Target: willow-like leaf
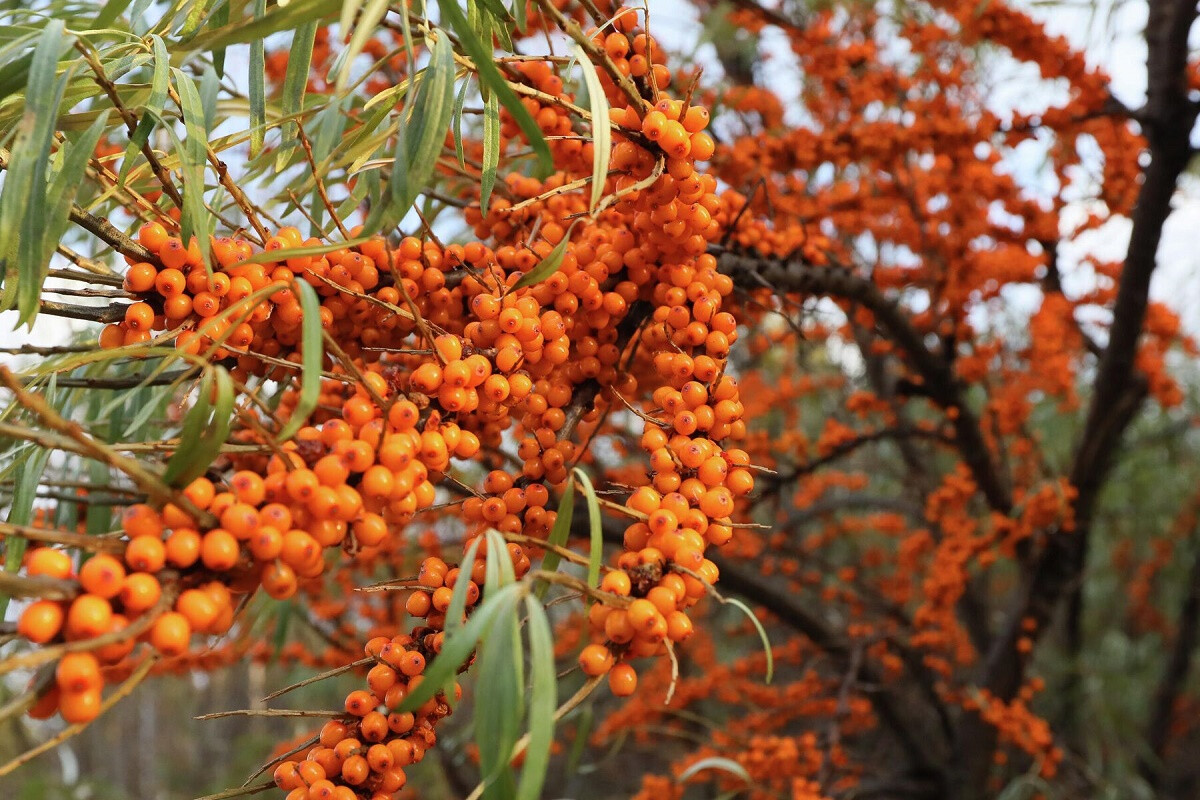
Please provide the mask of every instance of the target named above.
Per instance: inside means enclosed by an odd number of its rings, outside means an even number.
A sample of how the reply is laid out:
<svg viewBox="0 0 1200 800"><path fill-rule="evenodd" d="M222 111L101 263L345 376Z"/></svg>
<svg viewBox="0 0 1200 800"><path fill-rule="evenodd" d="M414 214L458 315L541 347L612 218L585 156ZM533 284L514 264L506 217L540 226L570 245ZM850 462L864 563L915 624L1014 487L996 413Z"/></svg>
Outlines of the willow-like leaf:
<svg viewBox="0 0 1200 800"><path fill-rule="evenodd" d="M558 244L554 247L552 251L528 272L522 275L514 285L513 290L519 289L538 284L555 274L561 266L568 246L570 242L570 236L575 224L574 221L569 227Z"/></svg>
<svg viewBox="0 0 1200 800"><path fill-rule="evenodd" d="M603 552L602 519L598 500L593 486L587 474L580 468L576 467L573 471L583 490L588 510L590 547L587 574L587 584L591 587L598 586Z"/></svg>
<svg viewBox="0 0 1200 800"><path fill-rule="evenodd" d="M281 442L289 440L303 426L318 404L320 393L323 352L322 326L320 314L320 300L312 286L300 279L294 284L299 294L303 314L302 327L301 377L299 398L288 421L276 437Z"/></svg>
<svg viewBox="0 0 1200 800"><path fill-rule="evenodd" d="M584 50L577 44L575 48L575 54L583 74L588 93L590 109L593 141L593 164L590 208L595 210L603 195L609 166L612 144L609 104L597 71Z"/></svg>
<svg viewBox="0 0 1200 800"><path fill-rule="evenodd" d="M527 616L531 681L529 712L529 738L515 800L535 800L540 797L548 769L554 734L557 699L557 680L555 672L554 643L550 625L544 607L534 596L526 596L525 601Z"/></svg>
<svg viewBox="0 0 1200 800"><path fill-rule="evenodd" d="M463 48L474 62L481 86L497 93L501 104L507 108L526 137L537 158L538 164L537 172L540 177L548 175L553 170L553 162L549 147L537 123L507 83L494 63L494 55L489 42L485 45L475 34L460 8L457 0L438 0L444 24L448 25L458 36Z"/></svg>
<svg viewBox="0 0 1200 800"><path fill-rule="evenodd" d="M572 481L567 481L557 509L556 519L550 533L548 541L552 544L561 547L565 545L568 539L573 519L574 503L574 485ZM541 566L542 570L549 572L555 571L561 561L561 557L558 553L548 549L544 555ZM535 589L535 596L540 599L544 596L548 588L548 582L539 580Z"/></svg>

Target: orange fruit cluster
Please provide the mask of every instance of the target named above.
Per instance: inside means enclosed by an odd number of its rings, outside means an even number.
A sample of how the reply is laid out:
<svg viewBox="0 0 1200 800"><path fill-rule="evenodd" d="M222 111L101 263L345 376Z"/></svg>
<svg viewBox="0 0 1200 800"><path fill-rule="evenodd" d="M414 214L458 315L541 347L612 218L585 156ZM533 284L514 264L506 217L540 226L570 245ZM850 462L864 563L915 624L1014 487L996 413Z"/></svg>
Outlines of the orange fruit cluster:
<svg viewBox="0 0 1200 800"><path fill-rule="evenodd" d="M21 615L21 633L36 643L93 639L153 614L143 637L164 656L185 657L192 634L223 634L233 623L234 598L261 588L273 598L287 598L324 573L328 548L359 555L394 546L410 521L447 491L470 493L459 502L468 546L487 529L545 540L558 516L549 507L577 465L591 457L585 448L610 414L635 413L647 422L641 441L647 464L621 512L630 518L622 552L599 588L613 599L591 607L591 641L580 658L588 675L606 674L614 694L629 695L638 683L632 660L658 655L693 632L687 611L719 576L705 549L731 539L734 508L755 487L747 453L723 443L745 437L744 407L725 360L738 337L737 320L722 307L734 288L707 250L731 215L712 178L696 169L714 150L704 107L666 94L672 77L653 38L634 31L632 14L594 40L653 99L636 107L606 73L602 78L617 128L602 207L592 210L583 194L561 191L576 175L591 175L593 145L570 135L572 120L562 102L564 84L548 63L523 61L513 69L542 94L522 100L550 140L558 171L545 180L510 173L485 215L475 205L464 212L479 241L447 246L410 237L392 245L379 238L314 256L293 251L323 243L285 226L258 248L242 236L210 239L212 264L157 222L141 226L137 239L160 263L131 262L124 285L139 299L99 336L103 348L138 344L165 330L181 351L227 365L240 388L265 379L290 383L273 415L246 426L247 408L234 436L239 443L266 445L267 430L294 415L299 399L295 378L305 318L296 283L306 281L320 296L320 324L337 350L328 353L317 409L290 441L261 453L231 453L214 478L197 478L181 492L200 517L176 504L132 507L124 518L123 553L96 555L79 569L80 596L69 603L37 602ZM449 708L433 700L414 716L393 713L396 705L439 649L453 588L469 579L468 612L483 592L483 551L468 576L435 555L423 561L418 586L403 605L418 627L367 645L377 664L347 701L348 721L331 723L308 760L279 767L276 783L298 797L387 795L403 785L404 769L434 743L433 725ZM67 718L82 719L100 703L99 665L121 662L135 649L132 637L87 658L61 662L58 705ZM43 548L30 554L30 573L70 577L72 562L62 551ZM491 466L478 490L445 479L455 458ZM519 288L517 282L567 239L559 269L540 282ZM536 545L507 545L518 577L530 569ZM516 441L520 469L501 469L504 442ZM502 147L520 133L505 111ZM589 214L592 221L578 229L569 221Z"/></svg>
<svg viewBox="0 0 1200 800"><path fill-rule="evenodd" d="M420 683L427 660L440 650L442 633L427 632L418 640L410 636L376 637L368 642L364 651L376 661L367 674L368 690L353 690L345 699L346 718L327 721L320 731L319 742L303 760L285 760L275 768L273 775L276 786L288 792L287 800L310 800L314 798L348 800L358 797L389 797L406 785L405 767L421 761L427 749L436 744L435 722L450 714L450 708L441 694L421 705L414 713L397 711L405 696ZM462 690L455 684L456 700Z"/></svg>

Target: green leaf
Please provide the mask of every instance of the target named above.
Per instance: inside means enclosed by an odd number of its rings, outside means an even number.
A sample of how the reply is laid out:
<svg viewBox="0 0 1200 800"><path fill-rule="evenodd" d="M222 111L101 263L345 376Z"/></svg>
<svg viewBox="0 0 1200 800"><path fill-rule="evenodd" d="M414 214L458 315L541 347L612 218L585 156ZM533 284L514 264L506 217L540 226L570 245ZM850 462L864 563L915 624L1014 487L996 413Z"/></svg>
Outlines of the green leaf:
<svg viewBox="0 0 1200 800"><path fill-rule="evenodd" d="M294 613L294 604L290 599L278 603L278 608L274 633L272 639L273 644L271 657L272 661L277 661L287 640L291 619Z"/></svg>
<svg viewBox="0 0 1200 800"><path fill-rule="evenodd" d="M511 558L505 541L500 533L494 529L489 529L484 533L487 543L487 554L485 585L487 591L507 586L515 581L515 574Z"/></svg>
<svg viewBox="0 0 1200 800"><path fill-rule="evenodd" d="M501 129L498 97L494 92L484 91L483 139L483 152L481 178L481 213L486 215L489 200L496 181L499 162L501 139Z"/></svg>
<svg viewBox="0 0 1200 800"><path fill-rule="evenodd" d="M318 404L320 393L323 352L322 326L320 314L320 300L312 286L303 281L297 281L293 284L299 295L303 314L301 343L302 351L300 396L290 418L276 438L281 442L287 441L303 426Z"/></svg>
<svg viewBox="0 0 1200 800"><path fill-rule="evenodd" d="M130 0L109 0L93 20L90 27L94 29L108 28L113 22L117 20L127 7L129 6Z"/></svg>
<svg viewBox="0 0 1200 800"><path fill-rule="evenodd" d="M212 31L220 30L228 24L230 16L230 2L221 2L207 22ZM213 66L219 78L224 78L224 67L227 49L226 45L210 46L212 50Z"/></svg>
<svg viewBox="0 0 1200 800"><path fill-rule="evenodd" d="M588 509L590 542L589 559L587 575L587 582L589 586L594 587L598 586L603 553L602 520L598 500L593 485L585 472L581 468L575 467L573 473L579 481L583 490Z"/></svg>
<svg viewBox="0 0 1200 800"><path fill-rule="evenodd" d="M26 282L21 288L23 292L40 294L40 289L57 246L70 224L69 215L80 186L86 175L86 168L107 125L108 115L107 109L88 129L75 140L67 143L59 150L64 159L58 171L51 179L45 202L46 210L40 229L40 245L36 260L40 266L36 281ZM27 303L37 312L38 297L22 300L22 307Z"/></svg>
<svg viewBox="0 0 1200 800"><path fill-rule="evenodd" d="M30 445L31 455L25 459L16 478L8 512L7 521L15 525L31 525L32 521L36 491L51 454L51 450ZM20 568L27 542L21 537L10 537L5 540L5 571L14 573ZM0 593L0 619L2 619L10 599L6 594Z"/></svg>
<svg viewBox="0 0 1200 800"><path fill-rule="evenodd" d="M388 9L388 0L368 0L355 22L354 17L355 13L363 5L360 0L345 0L341 17L341 29L342 33L352 30L350 41L339 57L340 64L336 79L336 91L342 92L348 83L353 62L362 51L370 37L376 33L380 23Z"/></svg>
<svg viewBox="0 0 1200 800"><path fill-rule="evenodd" d="M42 261L47 205L47 175L50 166L54 124L70 74L56 77L58 57L63 42L64 26L62 20L53 20L48 24L39 41L30 64L23 114L18 124L0 202L0 261L3 265L3 292L0 296L0 309L8 309L16 302L20 311L18 324L32 321L39 309L40 291L49 264Z"/></svg>
<svg viewBox="0 0 1200 800"><path fill-rule="evenodd" d="M469 78L463 80L455 102L452 118L452 128L454 135L455 153L460 167L465 168L465 158L462 140L462 115L466 97L470 82Z"/></svg>
<svg viewBox="0 0 1200 800"><path fill-rule="evenodd" d="M251 43L281 31L294 29L307 22L321 20L332 16L341 7L341 0L293 0L285 5L276 5L264 14L251 20L239 19L199 35L189 42L189 48L195 51L212 50L238 44Z"/></svg>
<svg viewBox="0 0 1200 800"><path fill-rule="evenodd" d="M518 584L511 584L497 592L490 594L471 615L466 624L451 634L447 632L440 652L427 664L422 681L415 689L407 694L397 710L401 713L414 710L441 691L457 674L460 667L466 662L482 636L490 627L498 613L505 607L511 614L515 609L515 600L524 587Z"/></svg>
<svg viewBox="0 0 1200 800"><path fill-rule="evenodd" d="M513 291L540 283L555 274L561 266L568 246L570 242L570 235L577 221L570 225L560 241L551 252L529 271L520 277L513 287Z"/></svg>
<svg viewBox="0 0 1200 800"><path fill-rule="evenodd" d="M699 760L691 765L676 777L676 783L682 783L701 771L710 769L722 771L733 775L749 783L753 782L749 774L741 764L728 758L716 757L710 757Z"/></svg>
<svg viewBox="0 0 1200 800"><path fill-rule="evenodd" d="M182 487L203 474L216 458L222 445L227 441L233 420L235 393L232 378L224 367L218 366L206 372L200 386L197 402L185 419L176 451L168 462L163 478L170 486ZM214 389L214 375L215 381L216 403L212 403L209 398Z"/></svg>
<svg viewBox="0 0 1200 800"><path fill-rule="evenodd" d="M594 210L602 198L608 170L612 146L609 105L601 81L594 66L583 49L576 43L575 54L583 74L588 93L592 124L593 146L594 151L590 208Z"/></svg>
<svg viewBox="0 0 1200 800"><path fill-rule="evenodd" d="M766 658L766 669L765 682L770 683L773 678L774 667L773 662L773 655L769 639L763 626L751 609L742 601L736 598L726 598L725 602L738 608L748 617L755 627L763 645Z"/></svg>
<svg viewBox="0 0 1200 800"><path fill-rule="evenodd" d="M184 176L184 206L182 210L181 225L182 240L185 244L195 235L204 264L209 264L210 243L209 238L211 217L204 204L204 181L207 159L207 133L204 127L204 108L193 79L181 70L172 68L172 73L175 79L186 130L187 138L179 153L181 170Z"/></svg>
<svg viewBox="0 0 1200 800"><path fill-rule="evenodd" d="M567 480L563 494L558 505L555 523L552 528L548 540L551 544L561 547L565 545L568 539L573 518L574 504L574 483ZM561 560L561 556L555 552L547 550L543 557L541 569L548 572L552 572L556 570ZM534 591L535 595L538 599L543 598L549 585L544 581L539 581Z"/></svg>
<svg viewBox="0 0 1200 800"><path fill-rule="evenodd" d="M544 608L536 598L526 595L527 624L529 643L531 678L529 717L529 738L517 793L517 800L535 800L540 796L548 769L555 724L554 717L557 705L557 680L555 672L554 646L551 628Z"/></svg>
<svg viewBox="0 0 1200 800"><path fill-rule="evenodd" d="M134 163L137 154L147 142L155 124L156 118L161 117L167 101L170 66L170 58L162 37L152 33L151 38L154 67L150 95L144 106L144 113L130 139L124 155L118 177L118 184L124 186L128 174Z"/></svg>
<svg viewBox="0 0 1200 800"><path fill-rule="evenodd" d="M317 29L317 22L307 22L299 28L292 39L282 91L281 102L282 113L285 118L302 112ZM298 139L298 125L292 121L283 125L283 139L276 158L276 171L282 171L290 154Z"/></svg>
<svg viewBox="0 0 1200 800"><path fill-rule="evenodd" d="M199 29L204 20L208 5L211 0L197 0L192 7L187 16L178 34L181 39L187 39ZM218 0L218 2L223 2L223 0Z"/></svg>
<svg viewBox="0 0 1200 800"><path fill-rule="evenodd" d="M440 36L435 44L415 97L403 112L405 119L399 127L393 167L389 181L389 198L386 204L373 210L364 228L367 232L390 229L406 214L419 194L425 190L434 173L438 155L441 151L453 111L455 70L451 45L447 36Z"/></svg>
<svg viewBox="0 0 1200 800"><path fill-rule="evenodd" d="M507 595L494 623L485 634L480 644L477 668L478 680L474 711L474 733L480 756L481 782L484 786L483 799L488 800L513 797L514 780L511 762L513 748L518 738L524 713L524 686L520 623L515 608L520 595Z"/></svg>
<svg viewBox="0 0 1200 800"><path fill-rule="evenodd" d="M445 630L448 634L462 626L466 603L468 587L471 582L470 578L482 537L476 537L468 548L462 561L459 565L459 577L455 584L451 599L445 614Z"/></svg>
<svg viewBox="0 0 1200 800"><path fill-rule="evenodd" d="M250 107L250 157L254 158L260 153L264 144L266 119L265 78L265 60L264 41L262 37L251 40L249 51L248 80ZM254 19L260 19L266 14L266 0L254 0Z"/></svg>
<svg viewBox="0 0 1200 800"><path fill-rule="evenodd" d="M588 703L579 712L579 719L576 725L576 730L564 769L564 774L575 775L579 770L583 755L587 746L589 735L594 722L594 711L592 705Z"/></svg>
<svg viewBox="0 0 1200 800"><path fill-rule="evenodd" d="M505 81L495 64L490 42L485 44L478 39L464 15L456 0L437 0L444 21L458 36L463 48L474 62L481 86L498 94L501 104L507 108L526 137L538 160L538 175L543 178L553 170L553 162L548 145L536 122Z"/></svg>
<svg viewBox="0 0 1200 800"><path fill-rule="evenodd" d="M526 9L527 0L513 0L512 7L512 16L517 30L522 33L526 32L527 22L527 7Z"/></svg>

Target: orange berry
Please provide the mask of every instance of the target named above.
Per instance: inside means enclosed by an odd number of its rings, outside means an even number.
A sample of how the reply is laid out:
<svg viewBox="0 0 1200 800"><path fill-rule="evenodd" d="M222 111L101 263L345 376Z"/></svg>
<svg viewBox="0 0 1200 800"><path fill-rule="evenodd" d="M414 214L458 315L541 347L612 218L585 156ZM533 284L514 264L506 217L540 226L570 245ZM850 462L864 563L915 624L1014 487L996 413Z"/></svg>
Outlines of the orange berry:
<svg viewBox="0 0 1200 800"><path fill-rule="evenodd" d="M48 547L39 547L30 551L25 555L24 564L27 574L31 576L42 576L59 579L66 579L72 574L72 560L69 554L64 551Z"/></svg>
<svg viewBox="0 0 1200 800"><path fill-rule="evenodd" d="M240 549L237 539L228 531L218 528L210 531L204 535L201 547L201 559L205 566L213 570L223 571L231 569L236 565L240 555Z"/></svg>
<svg viewBox="0 0 1200 800"><path fill-rule="evenodd" d="M64 655L56 667L55 676L57 684L61 691L65 693L78 693L102 689L103 681L100 671L100 665L95 655L89 652L75 652Z"/></svg>
<svg viewBox="0 0 1200 800"><path fill-rule="evenodd" d="M126 577L119 595L120 600L126 612L131 613L136 613L147 610L156 605L161 596L161 586L158 580L151 575L143 572L136 572Z"/></svg>
<svg viewBox="0 0 1200 800"><path fill-rule="evenodd" d="M594 677L605 674L612 668L614 660L612 653L607 647L599 644L590 644L585 647L579 657L579 663L582 670L587 676Z"/></svg>
<svg viewBox="0 0 1200 800"><path fill-rule="evenodd" d="M65 615L62 605L57 602L48 600L37 600L24 610L18 620L17 631L23 636L30 641L37 644L44 644L55 638L63 626Z"/></svg>
<svg viewBox="0 0 1200 800"><path fill-rule="evenodd" d="M92 594L108 599L115 597L120 591L126 575L125 569L119 560L108 554L97 554L86 561L80 569L79 577L80 583L84 590Z"/></svg>
<svg viewBox="0 0 1200 800"><path fill-rule="evenodd" d="M618 697L626 697L632 695L636 689L637 683L637 675L633 667L625 663L621 663L612 667L608 674L608 684L613 694Z"/></svg>
<svg viewBox="0 0 1200 800"><path fill-rule="evenodd" d="M102 694L99 688L77 693L61 693L59 700L59 710L64 720L71 724L85 724L92 721L99 715L102 702Z"/></svg>
<svg viewBox="0 0 1200 800"><path fill-rule="evenodd" d="M162 614L152 625L149 638L153 647L167 657L180 655L187 650L192 630L187 618L181 613L172 611Z"/></svg>
<svg viewBox="0 0 1200 800"><path fill-rule="evenodd" d="M90 594L84 594L74 600L68 610L66 618L65 631L66 638L74 640L92 638L107 632L111 624L112 614L111 606L107 600Z"/></svg>
<svg viewBox="0 0 1200 800"><path fill-rule="evenodd" d="M142 572L156 572L164 567L166 559L166 550L163 541L155 537L147 536L142 536L133 539L127 544L124 556L125 562L131 569Z"/></svg>

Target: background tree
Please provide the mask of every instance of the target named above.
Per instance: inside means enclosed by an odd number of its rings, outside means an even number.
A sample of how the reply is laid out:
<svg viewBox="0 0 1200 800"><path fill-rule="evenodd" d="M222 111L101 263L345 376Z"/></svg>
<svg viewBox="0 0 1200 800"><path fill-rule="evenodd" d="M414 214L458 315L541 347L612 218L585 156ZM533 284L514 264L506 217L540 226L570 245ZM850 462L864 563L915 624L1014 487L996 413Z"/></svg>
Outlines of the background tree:
<svg viewBox="0 0 1200 800"><path fill-rule="evenodd" d="M1005 3L690 4L706 20L696 42L652 39L674 11L585 2L113 2L6 10L0 60L2 308L40 335L49 316L80 322L73 342L47 345L21 333L3 382L5 614L8 744L0 775L34 794L51 792L49 749L64 743L65 771L133 796L233 796L280 787L291 800L363 797L845 797L1190 796L1195 793L1197 591L1193 344L1171 306L1148 300L1163 230L1188 166L1200 92L1187 47L1196 5L1157 2L1148 8L1146 103L1128 109L1078 50ZM218 705L224 740L192 762L154 741L154 730ZM991 76L1017 69L1033 110L997 107ZM1127 252L1111 260L1092 243L1127 223ZM131 743L111 748L135 718L158 763ZM22 716L60 721L28 731Z"/></svg>

